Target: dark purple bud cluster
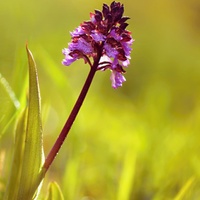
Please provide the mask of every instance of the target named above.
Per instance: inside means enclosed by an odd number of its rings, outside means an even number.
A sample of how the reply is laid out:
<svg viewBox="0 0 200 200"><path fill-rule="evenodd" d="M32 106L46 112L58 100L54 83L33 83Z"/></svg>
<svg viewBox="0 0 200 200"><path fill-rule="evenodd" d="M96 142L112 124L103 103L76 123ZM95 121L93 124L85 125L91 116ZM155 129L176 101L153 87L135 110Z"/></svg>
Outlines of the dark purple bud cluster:
<svg viewBox="0 0 200 200"><path fill-rule="evenodd" d="M68 66L73 62L78 59L83 58L87 64L88 62L92 68L92 65L89 58L93 58L94 62L98 61L98 65L97 70L103 70L110 69L112 73L111 75L112 87L115 88L122 86L122 83L127 79L122 75L125 71L122 67L127 67L130 63L131 46L134 41L131 36L131 32L125 29L129 25L125 22L130 18L128 17L123 17L124 9L123 4L113 1L110 6L103 4L102 12L96 9L94 13L90 13L90 20L84 22L76 29L71 33L72 39L71 43L69 43L69 47L64 49L63 52L65 58L62 63L67 66Z"/></svg>

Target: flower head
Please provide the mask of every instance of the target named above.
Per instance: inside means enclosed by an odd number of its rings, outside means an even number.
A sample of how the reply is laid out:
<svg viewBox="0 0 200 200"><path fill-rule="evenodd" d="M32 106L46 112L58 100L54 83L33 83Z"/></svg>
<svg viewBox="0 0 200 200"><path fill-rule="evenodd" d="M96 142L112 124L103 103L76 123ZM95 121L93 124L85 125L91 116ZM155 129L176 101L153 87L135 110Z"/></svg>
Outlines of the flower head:
<svg viewBox="0 0 200 200"><path fill-rule="evenodd" d="M129 66L130 60L131 46L134 40L132 39L131 32L125 29L129 25L125 22L130 18L123 16L124 10L123 4L113 1L110 6L104 3L102 11L97 10L96 9L94 13L90 13L90 21L85 21L76 29L71 33L72 40L68 48L63 50L65 57L62 62L64 65L68 66L76 60L81 58L92 67L96 67L96 70L101 70L105 71L107 69L111 69L111 75L112 87L115 88L122 86L122 83L126 80L122 74L126 72L123 68ZM93 60L93 64L91 63L90 58L94 59Z"/></svg>

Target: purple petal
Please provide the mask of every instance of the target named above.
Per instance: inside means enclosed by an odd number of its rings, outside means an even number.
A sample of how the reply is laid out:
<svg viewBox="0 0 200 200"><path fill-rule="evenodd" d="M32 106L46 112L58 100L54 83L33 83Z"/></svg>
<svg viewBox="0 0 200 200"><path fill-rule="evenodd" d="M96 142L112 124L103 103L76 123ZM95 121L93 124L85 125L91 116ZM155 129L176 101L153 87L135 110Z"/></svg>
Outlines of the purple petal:
<svg viewBox="0 0 200 200"><path fill-rule="evenodd" d="M111 36L117 41L119 41L123 38L117 33L116 32L114 28L112 31L111 29L110 36Z"/></svg>
<svg viewBox="0 0 200 200"><path fill-rule="evenodd" d="M123 49L127 58L130 58L130 54L132 49L131 46L134 41L132 38L130 41L126 42L121 42Z"/></svg>
<svg viewBox="0 0 200 200"><path fill-rule="evenodd" d="M71 51L78 50L85 54L91 54L93 51L93 46L92 48L91 43L89 43L85 40L83 38L79 38L77 42L73 42L69 44L69 50Z"/></svg>
<svg viewBox="0 0 200 200"><path fill-rule="evenodd" d="M70 34L72 37L76 37L81 35L85 33L83 29L82 30L81 26L77 27L73 32L70 32Z"/></svg>
<svg viewBox="0 0 200 200"><path fill-rule="evenodd" d="M90 13L90 19L92 23L96 24L95 14L94 13Z"/></svg>
<svg viewBox="0 0 200 200"><path fill-rule="evenodd" d="M130 64L130 60L128 59L122 62L122 66L126 67Z"/></svg>
<svg viewBox="0 0 200 200"><path fill-rule="evenodd" d="M121 87L123 82L126 81L125 77L120 73L114 70L113 70L111 74L111 77L110 78L112 83L112 87L115 89L119 87Z"/></svg>
<svg viewBox="0 0 200 200"><path fill-rule="evenodd" d="M78 54L77 56L73 55L75 56L73 57L69 55L70 51L71 50L64 48L66 49L62 49L64 50L62 51L65 56L65 59L63 59L62 64L66 66L72 65L70 64L72 63L76 60L78 59Z"/></svg>
<svg viewBox="0 0 200 200"><path fill-rule="evenodd" d="M118 52L118 51L109 44L107 43L105 43L104 48L106 52L106 55L111 58L111 57L114 58L117 56Z"/></svg>
<svg viewBox="0 0 200 200"><path fill-rule="evenodd" d="M92 31L91 35L95 42L104 41L105 41L106 36L101 33L96 31Z"/></svg>
<svg viewBox="0 0 200 200"><path fill-rule="evenodd" d="M112 70L116 70L117 66L119 63L118 59L116 58L118 57L115 57L112 62L111 69Z"/></svg>

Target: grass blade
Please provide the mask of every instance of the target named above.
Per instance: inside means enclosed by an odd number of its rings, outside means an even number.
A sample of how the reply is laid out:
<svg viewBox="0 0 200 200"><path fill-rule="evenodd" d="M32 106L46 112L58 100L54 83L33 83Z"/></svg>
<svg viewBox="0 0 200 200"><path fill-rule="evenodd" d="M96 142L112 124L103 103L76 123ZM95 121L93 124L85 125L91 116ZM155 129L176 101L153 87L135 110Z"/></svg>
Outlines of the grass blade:
<svg viewBox="0 0 200 200"><path fill-rule="evenodd" d="M46 198L46 200L64 200L64 199L63 195L59 186L56 182L51 182L53 183L50 183L48 190L48 194Z"/></svg>
<svg viewBox="0 0 200 200"><path fill-rule="evenodd" d="M13 164L12 162L11 172L7 188L4 198L6 200L13 200L17 199L18 192L19 188L19 184L21 175L24 152L24 149L25 143L21 141L25 141L26 133L26 125L27 113L27 109L25 109L20 117L19 117L16 129L15 147L14 149Z"/></svg>
<svg viewBox="0 0 200 200"><path fill-rule="evenodd" d="M187 194L187 192L188 194L190 190L192 185L193 185L193 184L195 180L194 176L193 178L192 176L185 184L178 193L174 199L175 200L181 200L185 198Z"/></svg>
<svg viewBox="0 0 200 200"><path fill-rule="evenodd" d="M17 98L16 97L14 92L9 84L5 78L0 74L0 114L1 112L0 119L0 137L4 134L14 119L18 109L19 109L20 104Z"/></svg>

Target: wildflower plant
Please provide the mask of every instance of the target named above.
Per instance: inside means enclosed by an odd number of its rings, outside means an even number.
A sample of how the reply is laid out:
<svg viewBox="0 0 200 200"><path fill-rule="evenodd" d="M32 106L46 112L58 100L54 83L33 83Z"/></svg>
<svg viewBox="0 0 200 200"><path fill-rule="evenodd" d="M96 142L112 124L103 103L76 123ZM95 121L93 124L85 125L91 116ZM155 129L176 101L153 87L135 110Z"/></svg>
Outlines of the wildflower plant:
<svg viewBox="0 0 200 200"><path fill-rule="evenodd" d="M131 32L125 29L129 25L125 22L130 18L123 16L124 10L123 4L113 1L110 6L103 4L102 12L98 10L90 14L90 20L82 22L71 34L72 39L67 48L62 51L65 57L62 62L63 65L68 66L77 60L82 58L86 64L90 65L90 71L78 98L65 124L47 157L44 159L42 136L41 110L40 105L40 94L37 71L33 56L27 46L28 61L29 63L29 94L27 107L20 118L17 125L16 132L16 142L10 179L4 197L5 200L24 199L37 199L38 193L40 192L39 187L47 171L51 165L59 151L81 107L92 81L94 76L97 71L104 71L108 69L111 71L111 77L112 87L116 89L121 86L126 79L123 75L125 72L124 68L126 68L130 63L131 46L134 41L131 36ZM49 187L49 193L46 199L64 199L57 183L52 183ZM51 191L55 191L56 196L52 195Z"/></svg>
<svg viewBox="0 0 200 200"><path fill-rule="evenodd" d="M66 56L62 63L67 66L71 65L75 61L78 59L83 58L85 62L89 64L91 68L94 68L94 71L99 70L111 69L111 75L112 87L115 88L122 86L122 83L126 80L123 74L126 71L122 67L127 67L130 63L130 59L131 47L133 40L131 36L131 32L126 30L126 27L129 25L125 22L130 18L128 17L123 17L124 8L123 5L114 1L110 6L103 4L102 12L95 10L95 13L90 13L90 20L84 22L77 28L72 32L71 31L72 40L68 48L63 49L63 54ZM94 59L92 64L90 58Z"/></svg>

